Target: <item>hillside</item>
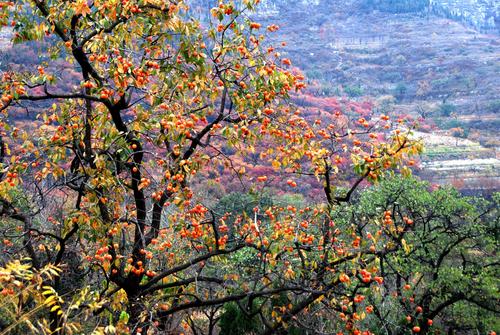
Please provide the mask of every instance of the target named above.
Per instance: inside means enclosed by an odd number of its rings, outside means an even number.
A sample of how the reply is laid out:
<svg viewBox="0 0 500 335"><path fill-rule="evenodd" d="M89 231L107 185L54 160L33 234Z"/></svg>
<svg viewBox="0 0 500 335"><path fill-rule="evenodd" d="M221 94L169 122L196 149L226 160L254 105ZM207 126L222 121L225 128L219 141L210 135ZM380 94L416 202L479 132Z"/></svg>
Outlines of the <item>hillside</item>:
<svg viewBox="0 0 500 335"><path fill-rule="evenodd" d="M441 17L452 19L484 32L496 33L500 32L500 4L495 0L365 0L361 1L364 7L369 10L379 10L394 13L410 12L417 13L431 13Z"/></svg>
<svg viewBox="0 0 500 335"><path fill-rule="evenodd" d="M401 117L411 117L420 120L421 130L443 139L446 144L450 136L460 141L465 139L475 143L470 153L464 153L460 146L435 145L436 141L428 144L428 154L423 157L423 176L433 181L448 182L466 175L471 185L488 184L491 190L499 189L500 172L475 169L478 162L469 159L486 159L487 165L493 162L494 167L498 166L500 115L500 81L498 77L500 65L499 3L494 0L424 0L412 1L374 0L314 0L262 0L258 12L258 20L268 24L275 23L282 27L274 36L274 45L287 44L279 50L306 74L308 81L308 94L317 98L313 104L297 98L295 102L311 112L324 107L320 100L335 96L346 97L352 100L373 102L378 110ZM29 64L29 55L34 55L29 49L22 52L10 50L7 42L8 30L4 29L0 37L0 68L20 62ZM209 9L218 3L214 0L191 1L193 13L199 17L206 17ZM467 160L459 169L452 161L458 158ZM442 165L438 173L432 169L435 164ZM474 189L484 188L473 186L463 187ZM472 175L468 169L475 171Z"/></svg>
<svg viewBox="0 0 500 335"><path fill-rule="evenodd" d="M500 124L500 87L498 75L500 71L500 36L496 34L485 34L460 21L457 16L454 20L443 17L446 13L439 16L431 11L411 10L405 13L393 13L379 3L377 9L367 9L366 4L359 1L335 2L330 1L305 6L301 3L285 7L280 3L268 4L262 16L269 22L276 22L282 26L276 42L286 41L287 45L284 50L297 66L303 70L309 80L309 92L317 97L344 96L356 100L370 100L375 102L379 109L405 117L420 119L421 129L442 138L442 143L448 143L450 136L459 142L465 138L475 143L470 153L464 153L460 145L451 145L445 150L434 141L428 144L428 154L423 157L422 176L436 182L445 183L465 177L466 181L456 185L465 189L483 191L484 187L494 190L499 190L498 153L500 142L498 131ZM469 2L461 8L461 14L483 5L484 11L497 10L498 4L479 2ZM487 170L478 169L476 164L483 164L472 158L486 159ZM455 8L459 2L443 1L439 5ZM466 159L460 167L453 163L453 159ZM437 173L433 168L434 164L445 166ZM303 16L305 10L311 15Z"/></svg>

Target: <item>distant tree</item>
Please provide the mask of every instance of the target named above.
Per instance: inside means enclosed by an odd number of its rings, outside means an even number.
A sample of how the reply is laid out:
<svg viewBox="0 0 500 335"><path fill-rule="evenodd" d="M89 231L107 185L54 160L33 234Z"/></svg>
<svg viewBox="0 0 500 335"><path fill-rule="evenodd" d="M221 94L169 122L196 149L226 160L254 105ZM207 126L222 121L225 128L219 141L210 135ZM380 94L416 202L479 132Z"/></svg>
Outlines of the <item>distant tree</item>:
<svg viewBox="0 0 500 335"><path fill-rule="evenodd" d="M431 92L432 88L430 83L426 80L422 80L418 82L418 88L417 86L416 96L419 97L425 97Z"/></svg>
<svg viewBox="0 0 500 335"><path fill-rule="evenodd" d="M404 66L407 62L407 58L404 55L400 54L397 56L396 56L395 60L396 64L400 66Z"/></svg>
<svg viewBox="0 0 500 335"><path fill-rule="evenodd" d="M422 104L418 104L415 109L415 110L423 120L427 119L431 113L431 108L427 105Z"/></svg>
<svg viewBox="0 0 500 335"><path fill-rule="evenodd" d="M453 128L449 129L449 131L453 137L462 138L467 138L468 132L466 129L459 127L455 128ZM455 145L458 145L458 140L457 138L457 144Z"/></svg>
<svg viewBox="0 0 500 335"><path fill-rule="evenodd" d="M398 101L400 101L404 99L408 91L406 84L402 83L398 83L394 89L393 91L394 96L396 97Z"/></svg>
<svg viewBox="0 0 500 335"><path fill-rule="evenodd" d="M379 97L376 102L376 108L382 113L387 114L391 114L394 110L394 106L396 102L396 100L394 96L390 95L385 95L380 97Z"/></svg>
<svg viewBox="0 0 500 335"><path fill-rule="evenodd" d="M493 100L488 102L487 106L485 107L485 111L488 113L492 113L496 114L500 112L500 99L495 99ZM477 102L476 104L476 111L477 109Z"/></svg>
<svg viewBox="0 0 500 335"><path fill-rule="evenodd" d="M344 93L348 95L350 97L359 97L363 95L364 94L364 90L363 89L360 85L356 86L347 86L347 85L343 87L343 89Z"/></svg>
<svg viewBox="0 0 500 335"><path fill-rule="evenodd" d="M446 117L450 117L453 113L455 113L457 109L455 105L447 103L444 103L439 106L438 111L439 115Z"/></svg>

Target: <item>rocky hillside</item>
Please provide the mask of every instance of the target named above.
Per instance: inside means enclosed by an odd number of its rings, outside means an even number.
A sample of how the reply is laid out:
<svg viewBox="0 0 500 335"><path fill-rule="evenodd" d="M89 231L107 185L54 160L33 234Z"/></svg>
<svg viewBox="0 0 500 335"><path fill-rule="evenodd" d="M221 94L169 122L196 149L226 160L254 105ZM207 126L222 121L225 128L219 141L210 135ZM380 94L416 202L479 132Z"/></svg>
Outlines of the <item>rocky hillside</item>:
<svg viewBox="0 0 500 335"><path fill-rule="evenodd" d="M465 23L479 30L486 32L491 32L500 33L500 2L497 0L430 0L430 10L434 13L441 16L454 19Z"/></svg>
<svg viewBox="0 0 500 335"><path fill-rule="evenodd" d="M330 0L296 1L268 0L263 4L271 10L275 11L280 8L288 9L287 7L300 5L308 7L315 7L326 8L332 5L346 4L347 6L355 4L361 9L366 10L378 10L393 13L411 13L433 14L442 17L451 19L468 25L480 31L487 32L500 33L500 2L497 0L370 0L346 1Z"/></svg>
<svg viewBox="0 0 500 335"><path fill-rule="evenodd" d="M277 16L289 11L298 11L309 13L316 11L324 12L333 7L341 6L348 7L356 6L357 10L366 11L380 11L392 13L408 13L433 14L440 17L449 18L468 25L483 32L496 33L500 33L500 2L497 0L262 0L259 7L259 14L262 16ZM196 0L193 7L200 9L203 11L218 4L216 0Z"/></svg>
<svg viewBox="0 0 500 335"><path fill-rule="evenodd" d="M416 12L429 14L431 13L441 17L448 18L461 22L481 31L486 32L500 33L500 2L497 0L361 0L363 7L369 10L379 10L394 13Z"/></svg>

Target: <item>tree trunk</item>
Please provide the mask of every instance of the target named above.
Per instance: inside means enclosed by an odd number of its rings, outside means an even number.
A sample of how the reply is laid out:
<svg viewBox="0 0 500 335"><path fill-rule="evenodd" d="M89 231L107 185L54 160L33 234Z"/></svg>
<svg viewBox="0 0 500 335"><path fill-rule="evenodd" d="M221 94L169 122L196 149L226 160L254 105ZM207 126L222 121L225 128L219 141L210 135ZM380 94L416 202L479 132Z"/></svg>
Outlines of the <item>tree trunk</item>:
<svg viewBox="0 0 500 335"><path fill-rule="evenodd" d="M130 327L131 333L135 333L138 328L142 328L142 334L147 334L146 324L141 321L141 315L144 311L144 307L141 300L139 296L135 295L130 295L129 293L128 298L128 302L129 300L128 307L129 321L128 323Z"/></svg>

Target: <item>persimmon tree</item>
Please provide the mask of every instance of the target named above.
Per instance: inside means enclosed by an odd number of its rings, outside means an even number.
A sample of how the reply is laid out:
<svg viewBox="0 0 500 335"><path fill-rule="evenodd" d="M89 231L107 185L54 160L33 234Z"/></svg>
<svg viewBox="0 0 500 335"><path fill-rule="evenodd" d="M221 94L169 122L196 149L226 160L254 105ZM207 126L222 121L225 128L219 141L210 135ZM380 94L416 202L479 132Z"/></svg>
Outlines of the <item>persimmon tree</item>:
<svg viewBox="0 0 500 335"><path fill-rule="evenodd" d="M65 59L65 68L56 67L49 58L34 69L3 72L0 87L2 110L0 210L6 255L0 278L5 302L19 301L11 322L24 322L27 311L36 310L36 318L22 324L33 332L57 334L88 333L174 333L183 328L195 331L208 322L207 333L214 331L222 305L233 302L244 312L260 320L262 333L272 334L281 332L296 321L298 315L323 306L338 312L336 328L356 333L364 298L363 292L383 283L376 265L379 258L396 247L383 243L382 234L395 238L400 232L388 223L365 239L350 227L336 227L330 216L334 206L346 200L362 182L378 180L388 169L406 169L408 158L421 147L408 139L408 130L393 129L388 116L359 117L354 128L342 110L331 115L338 121L308 120L286 102L290 95L304 87L303 78L273 47L263 43L265 35L279 29L274 25L264 27L252 20L251 11L258 1L220 2L202 22L191 18L188 2L151 0L93 1L26 0L0 3L0 23L14 27L13 42L38 41L47 47L51 59ZM217 181L219 166L230 170L257 190L265 187L270 175L246 176L235 158L256 152L278 172L319 180L325 200L300 209L292 205L256 207L249 213L218 213L203 195L203 189ZM358 177L344 194L334 189L344 170L340 168L340 154ZM37 117L21 128L12 123L10 117L25 108L37 111ZM76 82L61 82L64 71L78 72ZM293 179L281 181L294 189L297 185ZM63 271L56 277L54 267Z"/></svg>

